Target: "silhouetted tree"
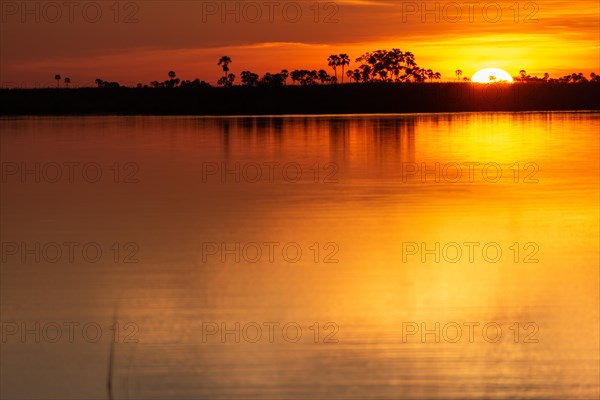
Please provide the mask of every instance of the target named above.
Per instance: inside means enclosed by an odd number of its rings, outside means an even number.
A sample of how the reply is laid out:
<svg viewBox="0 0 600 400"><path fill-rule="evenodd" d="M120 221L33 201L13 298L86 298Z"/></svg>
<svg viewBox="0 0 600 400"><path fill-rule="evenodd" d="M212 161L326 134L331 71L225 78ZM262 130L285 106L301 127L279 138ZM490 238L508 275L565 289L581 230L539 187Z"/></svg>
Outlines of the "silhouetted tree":
<svg viewBox="0 0 600 400"><path fill-rule="evenodd" d="M526 82L528 77L528 76L525 70L520 70L519 73L519 77L517 78L514 79L521 82Z"/></svg>
<svg viewBox="0 0 600 400"><path fill-rule="evenodd" d="M351 83L354 79L354 74L353 76L354 71L349 69L350 70L346 71L346 75L350 80Z"/></svg>
<svg viewBox="0 0 600 400"><path fill-rule="evenodd" d="M463 71L459 69L458 68L455 72L456 78L457 76L457 81L460 81L460 79L463 73Z"/></svg>
<svg viewBox="0 0 600 400"><path fill-rule="evenodd" d="M57 74L56 74L54 79L57 81L57 87L61 87L60 86L61 75Z"/></svg>
<svg viewBox="0 0 600 400"><path fill-rule="evenodd" d="M316 70L308 71L310 70L295 70L290 73L290 76L294 82L299 82L300 85L304 86L311 85L315 84L318 78L318 74Z"/></svg>
<svg viewBox="0 0 600 400"><path fill-rule="evenodd" d="M358 69L361 71L361 75L363 82L367 82L372 80L373 76L373 66L376 62L375 58L370 55L372 54L368 52L358 57L355 61L361 64Z"/></svg>
<svg viewBox="0 0 600 400"><path fill-rule="evenodd" d="M64 82L66 87L69 88L70 82L71 84L71 79L69 77L65 77Z"/></svg>
<svg viewBox="0 0 600 400"><path fill-rule="evenodd" d="M413 71L413 74L418 82L422 82L426 81L428 77L427 72L427 70L419 67L415 67Z"/></svg>
<svg viewBox="0 0 600 400"><path fill-rule="evenodd" d="M229 65L232 61L230 57L226 56L222 56L218 61L218 65L221 66L224 72L224 85L226 85L229 80L228 75L229 69Z"/></svg>
<svg viewBox="0 0 600 400"><path fill-rule="evenodd" d="M283 86L284 81L283 76L279 73L272 74L270 73L266 73L260 81L259 84L266 86Z"/></svg>
<svg viewBox="0 0 600 400"><path fill-rule="evenodd" d="M95 81L95 82L99 89L100 88L107 88L105 89L112 88L117 88L121 87L119 83L117 82L111 82L105 81L99 78L98 77Z"/></svg>
<svg viewBox="0 0 600 400"><path fill-rule="evenodd" d="M334 71L335 76L337 79L337 68L340 64L340 57L337 55L330 55L328 59L328 66L330 66Z"/></svg>
<svg viewBox="0 0 600 400"><path fill-rule="evenodd" d="M400 49L394 48L385 55L385 62L387 65L391 75L395 81L400 81L400 73L405 69L404 62L404 53Z"/></svg>
<svg viewBox="0 0 600 400"><path fill-rule="evenodd" d="M293 83L301 81L300 80L300 71L298 70L294 70L290 73L290 77Z"/></svg>
<svg viewBox="0 0 600 400"><path fill-rule="evenodd" d="M368 52L357 58L356 62L361 64L359 68L363 82L376 80L385 82L398 81L396 82L409 81L421 82L425 80L441 79L441 74L438 76L436 72L418 67L413 53L409 52L404 53L399 49L394 48L390 51L386 50L377 50L373 52Z"/></svg>
<svg viewBox="0 0 600 400"><path fill-rule="evenodd" d="M364 64L357 69L358 70L360 74L363 82L368 82L372 80L372 73L373 69L370 65Z"/></svg>
<svg viewBox="0 0 600 400"><path fill-rule="evenodd" d="M169 80L164 82L161 86L172 88L177 87L177 86L180 82L180 78L176 78L176 73L173 71L169 71L168 74Z"/></svg>
<svg viewBox="0 0 600 400"><path fill-rule="evenodd" d="M235 74L227 74L227 77L223 77L219 79L217 83L222 86L226 87L230 87L233 86L233 82L235 81Z"/></svg>
<svg viewBox="0 0 600 400"><path fill-rule="evenodd" d="M209 87L210 85L204 81L201 81L197 78L193 81L186 80L181 83L180 87L183 88L192 88L205 87Z"/></svg>
<svg viewBox="0 0 600 400"><path fill-rule="evenodd" d="M324 70L322 69L317 72L319 81L320 79L321 84L324 84L328 82L331 82L331 78L327 72Z"/></svg>
<svg viewBox="0 0 600 400"><path fill-rule="evenodd" d="M415 55L411 52L407 52L405 53L404 54L404 59L405 73L403 77L403 80L410 80L412 75L412 71L415 69L419 69L418 68L415 58Z"/></svg>
<svg viewBox="0 0 600 400"><path fill-rule="evenodd" d="M289 75L289 73L287 69L283 69L280 73L281 76L283 80L283 84L285 85L287 84L287 80Z"/></svg>
<svg viewBox="0 0 600 400"><path fill-rule="evenodd" d="M432 69L427 69L425 72L425 77L431 81L433 80L435 74Z"/></svg>
<svg viewBox="0 0 600 400"><path fill-rule="evenodd" d="M338 56L339 60L339 64L342 68L342 84L344 81L344 74L345 66L349 65L350 63L350 58L347 53L343 53ZM336 78L337 80L337 76L336 74Z"/></svg>
<svg viewBox="0 0 600 400"><path fill-rule="evenodd" d="M242 71L240 75L240 78L243 85L248 86L254 86L258 84L259 77L258 74L256 74L250 71Z"/></svg>

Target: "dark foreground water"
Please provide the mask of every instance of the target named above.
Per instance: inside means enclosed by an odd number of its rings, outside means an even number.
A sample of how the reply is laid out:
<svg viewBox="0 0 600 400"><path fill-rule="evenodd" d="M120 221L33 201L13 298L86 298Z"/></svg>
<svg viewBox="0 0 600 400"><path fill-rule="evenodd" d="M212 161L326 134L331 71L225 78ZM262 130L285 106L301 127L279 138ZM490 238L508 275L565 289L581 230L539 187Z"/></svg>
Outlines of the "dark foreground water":
<svg viewBox="0 0 600 400"><path fill-rule="evenodd" d="M590 399L599 397L599 113L507 113L337 117L229 118L96 117L0 119L2 175L1 206L2 265L0 272L2 333L0 395L8 399L105 399L109 372L114 399L458 399L475 398Z"/></svg>

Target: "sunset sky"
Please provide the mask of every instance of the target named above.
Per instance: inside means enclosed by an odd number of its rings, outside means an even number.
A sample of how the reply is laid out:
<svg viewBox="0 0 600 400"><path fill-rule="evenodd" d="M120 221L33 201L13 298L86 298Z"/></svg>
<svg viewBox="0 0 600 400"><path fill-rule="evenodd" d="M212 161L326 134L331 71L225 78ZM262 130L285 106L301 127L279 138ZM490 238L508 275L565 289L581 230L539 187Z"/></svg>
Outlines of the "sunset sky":
<svg viewBox="0 0 600 400"><path fill-rule="evenodd" d="M353 61L349 68L356 68L355 59L366 51L396 47L414 53L419 65L442 73L443 80L454 80L454 70L461 69L469 77L479 69L489 67L503 68L514 76L523 68L531 75L543 75L545 71L555 78L573 72L600 72L600 5L594 0L571 2L546 0L537 2L522 1L469 2L374 0L339 0L335 2L290 1L149 1L132 2L92 1L39 2L2 1L0 39L0 84L4 86L52 86L55 73L70 77L74 85L90 85L97 78L129 85L167 79L167 71L174 70L181 79L202 79L214 84L222 73L216 62L221 55L232 57L231 71L239 77L241 70L251 70L260 74L287 69L328 69L326 61L329 54L348 53Z"/></svg>

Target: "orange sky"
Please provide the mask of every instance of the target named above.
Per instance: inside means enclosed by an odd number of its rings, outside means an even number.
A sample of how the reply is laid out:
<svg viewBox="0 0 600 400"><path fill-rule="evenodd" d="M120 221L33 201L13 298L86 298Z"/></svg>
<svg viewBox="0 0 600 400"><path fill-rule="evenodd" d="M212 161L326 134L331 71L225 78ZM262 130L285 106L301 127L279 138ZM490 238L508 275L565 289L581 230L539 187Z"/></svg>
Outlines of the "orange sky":
<svg viewBox="0 0 600 400"><path fill-rule="evenodd" d="M2 1L0 11L0 82L2 86L54 86L53 76L58 73L78 84L92 84L96 78L130 84L167 79L167 72L174 69L182 79L200 78L214 84L222 72L216 63L220 55L229 55L233 60L230 71L239 75L240 71L247 69L260 73L299 68L327 69L326 57L334 53L348 53L353 60L366 51L395 47L415 53L419 65L441 72L444 80L452 80L456 69L462 69L465 76L470 76L480 68L491 67L503 68L513 75L526 68L529 74L559 76L573 72L600 72L600 6L596 0L573 2L547 0L535 2L497 1L461 1L339 0L335 2L298 1L249 1L147 0L135 2L120 1L117 9L114 1Z"/></svg>

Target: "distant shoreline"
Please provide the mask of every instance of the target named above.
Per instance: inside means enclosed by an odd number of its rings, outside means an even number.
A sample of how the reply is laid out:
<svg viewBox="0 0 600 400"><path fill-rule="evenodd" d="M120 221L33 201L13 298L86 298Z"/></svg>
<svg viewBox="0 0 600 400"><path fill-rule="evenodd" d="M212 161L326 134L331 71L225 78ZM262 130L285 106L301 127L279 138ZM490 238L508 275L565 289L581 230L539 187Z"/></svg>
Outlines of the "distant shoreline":
<svg viewBox="0 0 600 400"><path fill-rule="evenodd" d="M503 112L532 111L555 111L600 110L600 83L589 82L577 83L540 83L484 84L458 83L375 83L319 85L311 86L251 87L237 86L225 88L213 87L187 88L125 88L33 89L0 89L0 116L32 115L151 115L222 116L284 115L320 115L425 113L498 111Z"/></svg>

